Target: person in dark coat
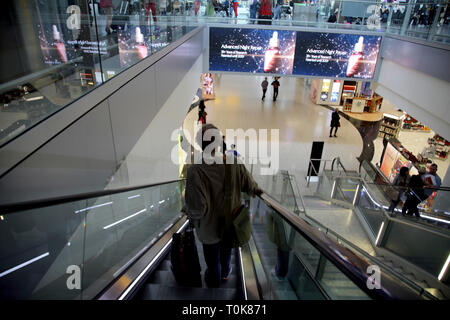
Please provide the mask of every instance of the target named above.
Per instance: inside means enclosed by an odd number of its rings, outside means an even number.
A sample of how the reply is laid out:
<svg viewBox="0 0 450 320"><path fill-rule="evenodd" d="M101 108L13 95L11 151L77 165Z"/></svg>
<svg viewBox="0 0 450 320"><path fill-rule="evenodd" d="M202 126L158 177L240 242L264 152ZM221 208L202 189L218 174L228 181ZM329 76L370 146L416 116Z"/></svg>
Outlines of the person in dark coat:
<svg viewBox="0 0 450 320"><path fill-rule="evenodd" d="M339 125L340 127L339 119L340 121L340 117L336 108L332 114L332 117L330 127L331 127L330 132L330 137L332 137L332 132L334 127L335 128L334 137L338 137L336 135Z"/></svg>
<svg viewBox="0 0 450 320"><path fill-rule="evenodd" d="M199 107L198 116L198 122L200 122L204 116L206 106L205 105L204 100L200 100L199 106L198 109Z"/></svg>
<svg viewBox="0 0 450 320"><path fill-rule="evenodd" d="M427 198L424 192L424 183L420 175L415 175L410 178L408 187L409 187L406 193L407 197L402 209L402 215L414 215L418 218L420 218L420 214L417 207L421 202Z"/></svg>

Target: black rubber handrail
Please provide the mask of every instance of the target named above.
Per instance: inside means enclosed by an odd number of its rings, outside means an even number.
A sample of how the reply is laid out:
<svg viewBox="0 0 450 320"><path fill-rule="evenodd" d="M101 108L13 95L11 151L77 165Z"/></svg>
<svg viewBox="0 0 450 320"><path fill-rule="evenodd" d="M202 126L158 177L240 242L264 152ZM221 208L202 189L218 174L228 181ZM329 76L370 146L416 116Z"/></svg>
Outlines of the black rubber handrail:
<svg viewBox="0 0 450 320"><path fill-rule="evenodd" d="M184 179L179 179L163 182L137 186L121 188L117 189L110 189L98 191L65 196L43 199L41 199L24 202L15 203L0 205L0 214L7 214L17 212L45 207L67 203L110 195L119 193L128 192L141 189L153 187L178 182L184 181L187 179L183 178Z"/></svg>
<svg viewBox="0 0 450 320"><path fill-rule="evenodd" d="M380 289L369 289L367 285L370 276L367 272L370 263L358 256L349 249L343 246L331 239L301 218L287 209L267 194L263 193L260 197L266 204L279 214L299 233L357 286L370 297L377 300L419 300L424 298L407 286L395 280L388 274L380 270L381 285Z"/></svg>

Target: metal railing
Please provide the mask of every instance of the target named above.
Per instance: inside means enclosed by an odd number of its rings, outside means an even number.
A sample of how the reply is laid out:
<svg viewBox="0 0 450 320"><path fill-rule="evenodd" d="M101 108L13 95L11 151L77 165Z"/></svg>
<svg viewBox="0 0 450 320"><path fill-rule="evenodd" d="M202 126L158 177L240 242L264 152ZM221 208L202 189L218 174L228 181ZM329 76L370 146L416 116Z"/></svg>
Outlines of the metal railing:
<svg viewBox="0 0 450 320"><path fill-rule="evenodd" d="M423 298L413 290L395 280L385 272L381 271L382 285L379 289L369 289L367 285L369 278L366 269L370 266L369 262L361 258L347 248L326 236L325 234L319 231L297 215L287 209L268 195L264 193L261 198L266 204L276 212L286 221L312 245L359 288L370 297L374 299L381 299L386 300L399 299L406 300Z"/></svg>

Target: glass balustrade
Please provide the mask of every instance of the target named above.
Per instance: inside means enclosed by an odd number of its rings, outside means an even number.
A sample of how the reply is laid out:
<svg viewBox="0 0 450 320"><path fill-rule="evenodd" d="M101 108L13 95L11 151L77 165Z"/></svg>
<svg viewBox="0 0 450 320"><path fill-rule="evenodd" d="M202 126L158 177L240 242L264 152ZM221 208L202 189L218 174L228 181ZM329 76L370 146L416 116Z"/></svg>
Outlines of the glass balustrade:
<svg viewBox="0 0 450 320"><path fill-rule="evenodd" d="M0 89L0 146L6 143L133 65L157 52L197 27L211 24L236 25L259 24L263 23L288 27L293 26L303 26L316 29L368 31L417 38L428 41L450 44L449 13L449 4L443 1L424 1L419 4L407 3L384 3L373 1L356 1L350 0L329 2L324 0L290 4L286 0L278 10L273 3L273 19L269 20L250 18L250 8L247 2L239 3L237 19L218 4L214 7L205 0L197 2L156 0L144 4L126 1L113 2L113 8L88 0L71 1L71 6L60 0L19 2L8 0L6 9L10 12L8 30L4 30L1 80Z"/></svg>
<svg viewBox="0 0 450 320"><path fill-rule="evenodd" d="M370 298L328 260L321 252L276 212L258 197L250 210L256 213L252 223L252 232L265 272L270 278L272 295L284 300L303 300L342 299L347 300L351 299L364 300Z"/></svg>
<svg viewBox="0 0 450 320"><path fill-rule="evenodd" d="M124 272L128 266L156 241L179 218L183 202L182 192L184 188L184 182L172 183L68 203L7 214L0 216L0 299L92 299L110 283Z"/></svg>

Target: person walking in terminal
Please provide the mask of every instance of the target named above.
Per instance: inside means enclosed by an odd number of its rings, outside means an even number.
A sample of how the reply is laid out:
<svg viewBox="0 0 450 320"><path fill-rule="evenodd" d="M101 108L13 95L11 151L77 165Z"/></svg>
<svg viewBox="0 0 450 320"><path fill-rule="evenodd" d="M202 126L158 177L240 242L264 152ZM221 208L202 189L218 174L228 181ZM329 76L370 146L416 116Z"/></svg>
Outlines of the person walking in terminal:
<svg viewBox="0 0 450 320"><path fill-rule="evenodd" d="M266 93L268 86L268 84L267 77L265 77L261 84L262 89L263 93L262 100L266 99L265 98Z"/></svg>
<svg viewBox="0 0 450 320"><path fill-rule="evenodd" d="M185 195L186 205L186 211L196 230L197 236L203 247L204 256L207 267L205 274L205 281L208 287L219 287L222 281L228 280L232 270L231 265L231 246L226 239L225 234L227 217L230 217L233 210L242 204L241 193L245 192L251 196L263 194L244 165L231 155L227 156L227 164L223 164L224 158L222 154L215 154L215 149L206 155L205 150L212 143L217 147L221 145L223 141L216 141L216 138L221 140L221 133L213 124L205 124L196 136L196 140L202 148L202 163L190 165L187 171L187 178ZM225 174L225 166L229 166ZM207 132L208 139L204 138Z"/></svg>
<svg viewBox="0 0 450 320"><path fill-rule="evenodd" d="M276 100L278 96L278 89L280 85L279 80L278 82L279 77L275 77L275 79L271 84L273 87L273 101L277 101Z"/></svg>
<svg viewBox="0 0 450 320"><path fill-rule="evenodd" d="M409 174L409 170L408 167L402 167L393 182L393 185L402 187L404 188L398 188L398 195L395 200L391 200L391 204L388 210L389 211L393 213L398 204L402 199L404 196L406 187L408 186L410 178Z"/></svg>
<svg viewBox="0 0 450 320"><path fill-rule="evenodd" d="M238 15L237 10L238 12L238 4L239 6L238 0L232 0L232 4L236 19Z"/></svg>
<svg viewBox="0 0 450 320"><path fill-rule="evenodd" d="M330 136L328 137L332 137L332 132L334 127L335 128L334 137L337 137L336 133L337 133L338 128L340 125L340 121L339 123L340 117L338 113L337 109L335 109L332 114L332 117L330 127Z"/></svg>
<svg viewBox="0 0 450 320"><path fill-rule="evenodd" d="M204 100L200 100L199 105L198 117L198 121L196 122L198 122L202 121L202 123L205 123L201 120L204 118L205 108L206 108Z"/></svg>
<svg viewBox="0 0 450 320"><path fill-rule="evenodd" d="M226 138L225 136L222 136L222 153L225 155L227 148L227 146L225 142Z"/></svg>

